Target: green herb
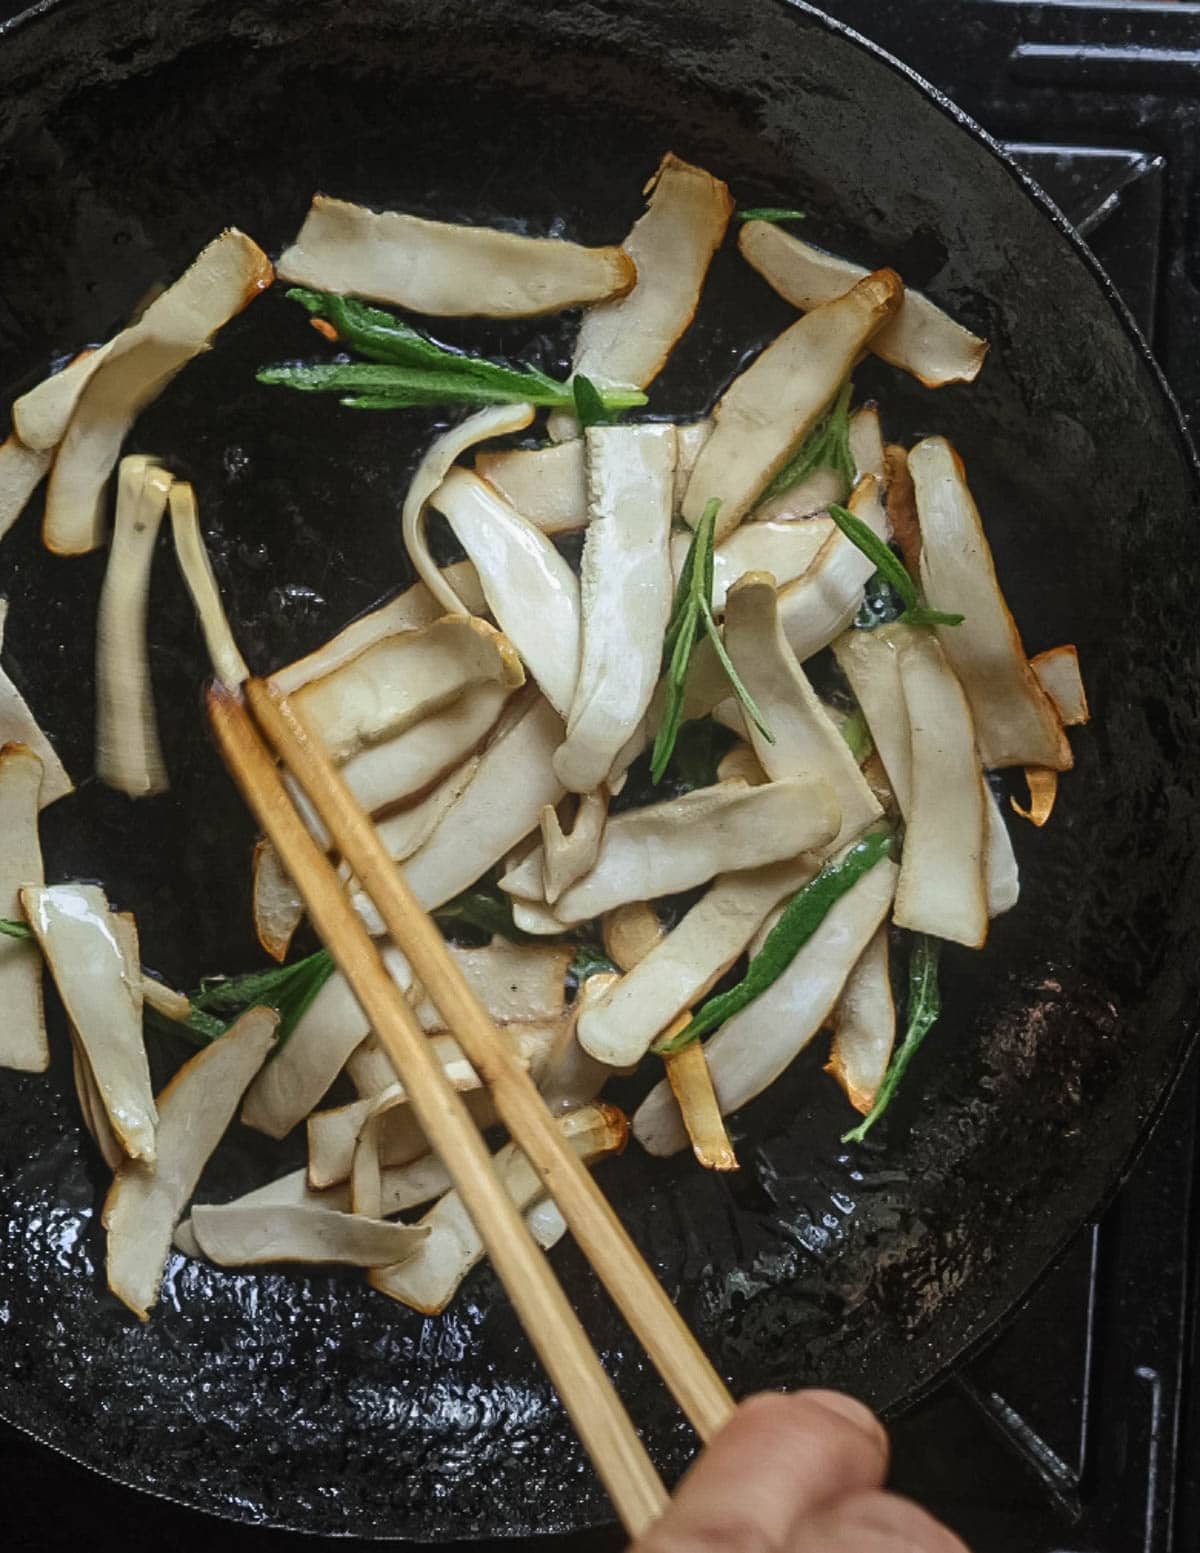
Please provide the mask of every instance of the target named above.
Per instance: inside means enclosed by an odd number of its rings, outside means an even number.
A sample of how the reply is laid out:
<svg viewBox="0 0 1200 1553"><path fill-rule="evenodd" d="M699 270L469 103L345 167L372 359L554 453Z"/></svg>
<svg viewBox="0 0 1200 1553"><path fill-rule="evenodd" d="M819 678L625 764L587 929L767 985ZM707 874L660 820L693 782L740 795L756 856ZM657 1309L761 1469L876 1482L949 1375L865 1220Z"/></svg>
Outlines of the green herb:
<svg viewBox="0 0 1200 1553"><path fill-rule="evenodd" d="M575 414L581 429L611 423L614 418L613 412L606 404L600 392L587 376L577 374L572 380Z"/></svg>
<svg viewBox="0 0 1200 1553"><path fill-rule="evenodd" d="M33 937L33 931L27 924L18 920L8 919L0 919L0 934L15 939L29 939Z"/></svg>
<svg viewBox="0 0 1200 1553"><path fill-rule="evenodd" d="M916 934L913 940L909 966L909 986L905 1037L900 1047L894 1054L869 1114L854 1128L843 1135L841 1142L861 1142L889 1106L909 1064L939 1016L941 1007L938 977L939 940L924 934Z"/></svg>
<svg viewBox="0 0 1200 1553"><path fill-rule="evenodd" d="M511 898L503 892L476 887L460 894L433 913L441 926L452 928L467 927L491 936L500 936L517 943L528 942L530 936L515 926Z"/></svg>
<svg viewBox="0 0 1200 1553"><path fill-rule="evenodd" d="M592 975L617 972L618 968L606 954L596 945L585 942L579 944L569 969L569 975L573 977L577 986Z"/></svg>
<svg viewBox="0 0 1200 1553"><path fill-rule="evenodd" d="M532 367L514 367L451 349L420 333L389 312L338 295L294 288L287 293L312 315L323 318L363 361L267 367L257 372L259 382L306 392L341 393L343 404L356 409L393 409L440 404L483 405L526 402L552 408L577 408L578 389ZM634 389L597 389L588 383L603 416L646 403L646 394Z"/></svg>
<svg viewBox="0 0 1200 1553"><path fill-rule="evenodd" d="M683 721L686 681L692 654L701 630L707 635L735 694L766 739L775 742L762 715L727 654L711 609L712 600L716 517L721 503L715 498L707 504L690 545L678 583L664 641L664 660L667 688L663 715L652 753L651 768L652 780L658 784L667 768Z"/></svg>
<svg viewBox="0 0 1200 1553"><path fill-rule="evenodd" d="M225 1033L229 1023L194 1007L187 1019L182 1021L172 1019L146 1003L143 1008L143 1027L158 1037L176 1036L185 1040L194 1047L204 1047Z"/></svg>
<svg viewBox="0 0 1200 1553"><path fill-rule="evenodd" d="M849 443L850 417L849 413L853 387L851 380L847 379L826 413L785 466L766 487L761 499L765 500L788 491L820 468L830 468L841 476L847 495L853 486L856 473L856 465Z"/></svg>
<svg viewBox="0 0 1200 1553"><path fill-rule="evenodd" d="M774 207L748 207L738 210L737 215L739 220L744 222L757 220L776 223L793 220L806 220L806 212L797 209Z"/></svg>
<svg viewBox="0 0 1200 1553"><path fill-rule="evenodd" d="M674 1038L653 1048L662 1055L671 1054L722 1024L765 992L781 975L820 926L830 909L871 869L892 851L893 837L889 831L877 831L863 838L839 859L829 863L792 897L738 984L704 1003L687 1026Z"/></svg>
<svg viewBox="0 0 1200 1553"><path fill-rule="evenodd" d="M909 625L956 626L963 622L965 616L929 609L921 604L917 588L904 566L887 544L864 522L839 504L831 503L827 510L839 528L854 545L875 564L884 580L892 586L904 602L905 607L900 619Z"/></svg>
<svg viewBox="0 0 1200 1553"><path fill-rule="evenodd" d="M276 1036L276 1052L283 1047L334 970L334 963L328 950L322 949L292 964L254 972L231 978L219 977L206 978L191 999L194 1010L225 1021L224 1029L245 1011L258 1005L276 1009L281 1017Z"/></svg>
<svg viewBox="0 0 1200 1553"><path fill-rule="evenodd" d="M841 733L856 762L861 765L873 751L874 747L872 735L861 707L856 707L842 723Z"/></svg>

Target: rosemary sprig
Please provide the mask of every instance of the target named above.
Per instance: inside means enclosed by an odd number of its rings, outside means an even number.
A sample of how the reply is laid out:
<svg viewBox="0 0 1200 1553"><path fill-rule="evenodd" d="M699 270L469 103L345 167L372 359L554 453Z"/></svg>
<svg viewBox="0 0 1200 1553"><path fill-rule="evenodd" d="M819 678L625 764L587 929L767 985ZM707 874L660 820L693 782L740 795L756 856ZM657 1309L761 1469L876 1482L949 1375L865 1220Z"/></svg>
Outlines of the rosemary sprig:
<svg viewBox="0 0 1200 1553"><path fill-rule="evenodd" d="M787 492L819 468L829 467L842 477L847 495L855 483L856 467L849 440L850 418L849 413L853 389L852 382L848 377L826 413L785 466L766 487L762 500Z"/></svg>
<svg viewBox="0 0 1200 1553"><path fill-rule="evenodd" d="M775 741L762 715L728 655L711 611L712 600L716 517L721 502L715 498L707 504L695 532L682 569L664 639L664 661L667 691L663 714L651 757L651 780L658 784L667 768L683 719L686 682L692 654L702 633L707 636L738 699L768 742Z"/></svg>
<svg viewBox="0 0 1200 1553"><path fill-rule="evenodd" d="M516 367L454 350L429 338L389 312L346 297L294 287L286 294L308 311L324 335L345 344L363 360L309 364L286 364L260 369L257 381L305 392L333 392L342 395L342 404L355 409L394 409L437 404L484 405L528 402L540 407L578 409L580 389L532 367ZM646 403L646 395L637 389L597 388L589 383L582 392L589 407L606 417Z"/></svg>
<svg viewBox="0 0 1200 1553"><path fill-rule="evenodd" d="M794 220L806 220L806 212L793 208L771 207L747 207L737 210L737 218L743 222L759 220L776 223Z"/></svg>
<svg viewBox="0 0 1200 1553"><path fill-rule="evenodd" d="M828 508L829 514L846 537L872 561L883 578L899 595L905 607L899 618L906 624L930 626L958 626L966 618L961 614L934 610L922 605L916 585L901 562L888 545L867 524L839 504L831 503Z"/></svg>
<svg viewBox="0 0 1200 1553"><path fill-rule="evenodd" d="M890 1105L907 1068L941 1011L938 965L940 941L925 934L916 934L913 940L909 967L909 986L905 1038L894 1054L870 1111L857 1126L842 1136L842 1142L861 1142Z"/></svg>

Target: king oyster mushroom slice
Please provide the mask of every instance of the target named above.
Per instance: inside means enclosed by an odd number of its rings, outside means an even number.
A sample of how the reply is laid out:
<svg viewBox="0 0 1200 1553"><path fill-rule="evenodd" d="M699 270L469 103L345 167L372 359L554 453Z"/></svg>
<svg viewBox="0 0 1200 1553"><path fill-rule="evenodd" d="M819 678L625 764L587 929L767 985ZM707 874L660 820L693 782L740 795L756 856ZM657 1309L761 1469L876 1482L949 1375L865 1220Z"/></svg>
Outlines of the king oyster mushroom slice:
<svg viewBox="0 0 1200 1553"><path fill-rule="evenodd" d="M545 806L541 814L540 827L542 837L544 886L547 903L552 906L565 889L582 877L594 866L601 843L609 805L609 796L606 789L601 788L579 797L570 833L563 833L557 809L551 805Z"/></svg>
<svg viewBox="0 0 1200 1553"><path fill-rule="evenodd" d="M96 768L101 781L133 798L164 792L169 784L161 749L149 666L146 630L151 571L157 538L172 481L171 475L142 456L133 454L120 462L114 527L98 610L96 668L97 685Z"/></svg>
<svg viewBox="0 0 1200 1553"><path fill-rule="evenodd" d="M371 1098L394 1085L398 1080L392 1061L375 1034L371 1033L354 1051L347 1060L345 1070L360 1098ZM417 990L415 986L411 998Z"/></svg>
<svg viewBox="0 0 1200 1553"><path fill-rule="evenodd" d="M773 576L750 572L734 585L727 599L724 636L726 649L773 736L768 742L753 719L745 718L746 731L761 766L771 780L805 776L823 780L833 792L841 809L842 825L832 845L840 849L882 815L882 807L872 793L842 735L828 717L782 631Z"/></svg>
<svg viewBox="0 0 1200 1553"><path fill-rule="evenodd" d="M755 1000L729 1019L704 1047L723 1116L738 1110L774 1083L828 1020L847 978L887 914L895 891L898 869L884 857L837 901L782 975ZM664 1079L648 1096L634 1117L633 1132L650 1154L667 1156L687 1147L689 1140L669 1085Z"/></svg>
<svg viewBox="0 0 1200 1553"><path fill-rule="evenodd" d="M296 1026L289 1039L248 1090L240 1116L243 1123L276 1138L282 1138L312 1111L340 1072L351 1052L368 1034L369 1024L343 975L334 970ZM409 964L392 944L383 948L384 963L400 990L405 993L413 981Z"/></svg>
<svg viewBox="0 0 1200 1553"><path fill-rule="evenodd" d="M683 518L695 528L709 500L722 502L715 524L718 541L735 528L830 404L868 341L896 311L904 295L898 275L882 269L862 281L841 298L811 312L782 332L729 387L713 411L714 431L699 455L684 498Z"/></svg>
<svg viewBox="0 0 1200 1553"><path fill-rule="evenodd" d="M869 349L882 359L906 371L930 389L956 382L972 382L981 369L989 344L959 324L922 293L908 290L895 317L870 341ZM753 221L743 224L737 244L744 257L783 298L802 310L816 308L842 295L869 273L866 269L806 243L772 222Z"/></svg>
<svg viewBox="0 0 1200 1553"><path fill-rule="evenodd" d="M849 975L833 1016L833 1037L827 1070L836 1079L853 1107L864 1115L870 1112L888 1067L894 1045L896 1017L889 972L889 940L887 923L880 926Z"/></svg>
<svg viewBox="0 0 1200 1553"><path fill-rule="evenodd" d="M618 247L587 248L564 240L528 237L486 227L444 223L393 211L378 212L317 193L295 242L283 253L278 266L280 277L295 284L392 303L414 312L438 316L528 317L607 299L628 291L636 279L634 262Z"/></svg>
<svg viewBox="0 0 1200 1553"><path fill-rule="evenodd" d="M637 1062L677 1015L694 1004L732 966L774 907L812 879L819 864L812 858L799 857L769 866L722 875L671 931L593 1005L582 1009L577 1024L577 1037L583 1049L610 1066L621 1067Z"/></svg>
<svg viewBox="0 0 1200 1553"><path fill-rule="evenodd" d="M618 979L615 973L597 973L585 978L580 985L569 1017L560 1022L560 1035L538 1079L538 1086L549 1110L557 1116L576 1110L596 1099L614 1070L606 1063L597 1060L583 1049L577 1040L577 1022L580 1014L603 996L608 987Z"/></svg>
<svg viewBox="0 0 1200 1553"><path fill-rule="evenodd" d="M1019 632L999 586L990 549L959 458L948 440L933 436L913 447L908 462L915 488L921 531L920 575L929 607L963 614L961 626L937 628L939 640L970 702L984 765L990 769L1017 765L1066 770L1074 760L1056 709L1027 661Z"/></svg>
<svg viewBox="0 0 1200 1553"><path fill-rule="evenodd" d="M1050 698L1064 727L1087 724L1090 716L1086 692L1081 675L1077 647L1068 644L1039 653L1029 662L1043 689Z"/></svg>
<svg viewBox="0 0 1200 1553"><path fill-rule="evenodd" d="M536 412L531 404L520 403L487 407L440 435L426 451L411 479L402 510L402 535L409 556L422 582L449 613L471 612L437 564L429 550L426 528L426 510L437 490L459 458L472 447L491 438L519 432L530 424Z"/></svg>
<svg viewBox="0 0 1200 1553"><path fill-rule="evenodd" d="M739 741L722 758L717 767L718 781L740 780L751 786L759 786L769 780L758 761L757 755L748 743Z"/></svg>
<svg viewBox="0 0 1200 1553"><path fill-rule="evenodd" d="M430 1231L428 1238L408 1261L394 1268L375 1269L367 1275L373 1288L429 1316L443 1311L466 1277L484 1256L484 1245L457 1191L448 1193L419 1223ZM623 1149L629 1126L622 1113L607 1105L593 1105L565 1116L559 1123L566 1143L588 1163ZM514 1143L509 1143L493 1157L494 1168L509 1196L523 1212L546 1194L546 1184Z"/></svg>
<svg viewBox="0 0 1200 1553"><path fill-rule="evenodd" d="M313 1112L307 1119L308 1162L307 1177L313 1190L324 1190L349 1180L355 1148L362 1127L379 1102L384 1106L378 1143L385 1195L389 1192L389 1171L414 1164L429 1153L429 1145L410 1105L388 1104L388 1097L375 1096L323 1111ZM480 1131L496 1125L498 1119L489 1091L479 1089L462 1094L463 1102Z"/></svg>
<svg viewBox="0 0 1200 1553"><path fill-rule="evenodd" d="M831 517L820 515L793 519L780 519L742 524L714 550L712 608L717 616L724 611L729 588L741 577L750 572L771 573L778 587L783 587L804 575L814 563L830 539L838 530ZM691 543L690 535L676 533L671 542L673 574L678 579Z"/></svg>
<svg viewBox="0 0 1200 1553"><path fill-rule="evenodd" d="M323 1206L278 1204L270 1206L197 1206L191 1214L191 1229L204 1257L218 1266L235 1267L276 1263L343 1264L362 1268L404 1263L430 1234L428 1228L342 1212Z"/></svg>
<svg viewBox="0 0 1200 1553"><path fill-rule="evenodd" d="M54 456L53 450L42 452L27 447L13 434L0 444L0 539L4 536L21 515L37 487L50 470Z"/></svg>
<svg viewBox="0 0 1200 1553"><path fill-rule="evenodd" d="M184 274L147 308L139 320L117 335L82 388L50 473L43 533L46 547L59 554L80 554L100 546L104 536L104 490L124 440L136 418L188 361L206 349L213 335L273 281L274 273L266 255L244 234L231 228L208 245Z"/></svg>
<svg viewBox="0 0 1200 1553"><path fill-rule="evenodd" d="M864 586L874 572L874 563L840 530L832 534L805 574L780 590L779 605L784 632L798 660L802 663L826 647L851 624L862 603ZM872 476L863 476L849 499L847 508L881 538L887 539L887 518L881 499L879 482Z"/></svg>
<svg viewBox="0 0 1200 1553"><path fill-rule="evenodd" d="M261 1067L274 1040L279 1017L276 1011L257 1007L242 1015L228 1031L187 1061L159 1096L158 1161L127 1160L119 1169L104 1203L103 1222L108 1232L107 1276L109 1289L144 1321L158 1298L176 1224L182 1216L205 1165L231 1121L247 1084Z"/></svg>
<svg viewBox="0 0 1200 1553"><path fill-rule="evenodd" d="M478 476L461 468L452 469L431 499L431 505L441 512L476 568L492 615L512 642L531 675L555 710L564 718L570 709L579 669L581 615L579 579L548 538Z"/></svg>
<svg viewBox="0 0 1200 1553"><path fill-rule="evenodd" d="M511 715L482 754L473 780L428 839L405 863L405 877L425 909L432 911L474 883L538 825L543 807L560 801L564 790L552 772L551 758L562 737L562 722L543 697L535 695L511 710ZM381 934L384 926L368 897L359 893L353 900L372 934Z"/></svg>
<svg viewBox="0 0 1200 1553"><path fill-rule="evenodd" d="M380 641L401 632L429 625L445 614L445 608L423 584L418 582L401 594L354 620L335 636L306 656L276 670L269 676L272 686L285 695L290 695L303 686L334 672ZM485 614L486 606L471 562L461 561L441 568L450 587L470 614Z"/></svg>
<svg viewBox="0 0 1200 1553"><path fill-rule="evenodd" d="M617 756L645 714L660 675L663 637L671 611L673 587L669 548L676 437L671 425L591 427L586 433L589 519L578 582L582 608L582 639L577 678L567 718L566 738L554 757L555 772L568 790L586 794L604 782Z"/></svg>
<svg viewBox="0 0 1200 1553"><path fill-rule="evenodd" d="M72 1033L72 1064L73 1080L85 1128L93 1140L104 1162L111 1171L115 1172L127 1157L113 1132L86 1055L76 1036Z"/></svg>
<svg viewBox="0 0 1200 1553"><path fill-rule="evenodd" d="M575 951L571 944L537 945L517 944L495 935L487 946L476 948L447 944L448 952L492 1020L501 1025L539 1024L561 1018L566 1006L566 979ZM426 1032L446 1029L445 1021L428 996L414 1006L418 1018Z"/></svg>
<svg viewBox="0 0 1200 1553"><path fill-rule="evenodd" d="M840 810L829 786L818 780L788 780L750 789L734 783L694 791L666 802L626 812L608 822L595 867L556 902L555 915L567 925L585 921L627 901L648 899L693 888L732 868L756 868L827 846L840 829Z"/></svg>
<svg viewBox="0 0 1200 1553"><path fill-rule="evenodd" d="M20 891L23 909L51 971L68 1016L86 1054L112 1127L123 1149L134 1159L150 1162L155 1159L156 1114L142 1032L142 975L136 951L136 934L114 914L99 886L69 883L49 887L27 886ZM132 953L124 952L132 937Z"/></svg>
<svg viewBox="0 0 1200 1553"><path fill-rule="evenodd" d="M254 850L252 868L252 910L257 940L264 951L279 964L285 960L293 937L304 917L307 909L303 898L271 842L264 838L257 842Z"/></svg>
<svg viewBox="0 0 1200 1553"><path fill-rule="evenodd" d="M1011 838L1001 806L985 777L983 783L985 806L985 888L988 916L993 918L1006 912L1016 905L1019 895L1019 871Z"/></svg>
<svg viewBox="0 0 1200 1553"><path fill-rule="evenodd" d="M649 198L647 207L621 245L637 267L637 283L625 297L589 308L581 322L573 360L573 371L603 385L630 385L644 389L659 373L694 316L712 257L722 241L734 206L727 185L669 152L642 191Z"/></svg>
<svg viewBox="0 0 1200 1553"><path fill-rule="evenodd" d="M975 744L975 731L966 697L938 642L926 629L912 630L899 650L900 674L911 734L911 794L894 916L896 925L979 948L987 938L988 916L985 876L985 788Z"/></svg>
<svg viewBox="0 0 1200 1553"><path fill-rule="evenodd" d="M843 474L827 466L821 466L793 485L759 503L751 516L755 522L778 519L789 520L813 516L833 502L843 501L848 494ZM855 468L853 486L868 473L886 485L886 461L878 410L873 404L862 406L850 416L848 441ZM769 565L764 565L754 569L773 570Z"/></svg>
<svg viewBox="0 0 1200 1553"><path fill-rule="evenodd" d="M104 364L121 335L98 347L82 351L14 402L12 409L13 434L27 449L53 454L65 435L81 394L92 376Z"/></svg>
<svg viewBox="0 0 1200 1553"><path fill-rule="evenodd" d="M293 693L292 702L310 730L321 738L334 761L346 762L364 748L402 732L452 703L464 692L485 683L496 683L509 690L523 683L523 669L509 641L486 622L467 615L448 615L423 628L402 632L382 640L339 669Z"/></svg>
<svg viewBox="0 0 1200 1553"><path fill-rule="evenodd" d="M340 1184L321 1192L313 1191L308 1183L307 1170L302 1167L224 1204L206 1206L244 1210L257 1210L267 1213L276 1208L302 1206L345 1212L349 1211L349 1191L346 1185ZM178 1222L173 1237L174 1248L189 1256L200 1257L203 1253L192 1229L191 1216Z"/></svg>
<svg viewBox="0 0 1200 1553"><path fill-rule="evenodd" d="M21 888L26 885L40 886L44 877L38 829L39 796L44 774L41 760L24 744L7 744L0 752L0 917L21 919ZM50 1053L44 1018L42 987L42 959L36 944L3 936L0 947L0 1067L39 1073L49 1067Z"/></svg>
<svg viewBox="0 0 1200 1553"><path fill-rule="evenodd" d="M42 764L42 777L39 798L40 810L73 792L74 786L55 750L20 693L0 667L0 747L11 744L25 745ZM0 649L4 646L9 600L0 596Z"/></svg>
<svg viewBox="0 0 1200 1553"><path fill-rule="evenodd" d="M176 480L170 487L168 499L176 557L200 624L211 664L217 676L228 689L238 690L248 677L249 671L233 636L200 527L198 507L192 485Z"/></svg>

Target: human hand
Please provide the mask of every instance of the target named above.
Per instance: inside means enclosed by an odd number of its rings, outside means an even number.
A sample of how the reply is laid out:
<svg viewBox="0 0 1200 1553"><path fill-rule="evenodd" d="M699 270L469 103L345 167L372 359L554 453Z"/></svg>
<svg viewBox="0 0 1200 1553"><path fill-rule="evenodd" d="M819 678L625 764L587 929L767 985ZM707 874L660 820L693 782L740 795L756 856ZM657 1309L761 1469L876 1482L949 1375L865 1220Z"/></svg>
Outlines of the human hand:
<svg viewBox="0 0 1200 1553"><path fill-rule="evenodd" d="M882 1490L890 1451L885 1429L866 1407L841 1393L814 1390L791 1395L763 1394L746 1401L681 1482L669 1510L628 1553L790 1553L968 1553L961 1542L914 1503Z"/></svg>

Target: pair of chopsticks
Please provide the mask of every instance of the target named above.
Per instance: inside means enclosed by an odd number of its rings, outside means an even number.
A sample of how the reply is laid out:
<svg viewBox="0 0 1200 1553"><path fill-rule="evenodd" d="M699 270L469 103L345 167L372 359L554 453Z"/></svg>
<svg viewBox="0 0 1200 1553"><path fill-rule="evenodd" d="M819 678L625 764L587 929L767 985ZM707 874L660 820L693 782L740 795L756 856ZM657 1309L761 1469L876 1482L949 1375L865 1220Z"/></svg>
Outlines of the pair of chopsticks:
<svg viewBox="0 0 1200 1553"><path fill-rule="evenodd" d="M271 682L250 678L238 691L216 683L207 694L208 716L226 762L308 906L310 916L396 1068L426 1137L447 1168L495 1267L627 1531L636 1537L662 1514L667 1492L552 1269L494 1172L487 1146L458 1094L451 1088L410 1006L392 980L331 863L302 822L276 764L276 755L309 798L337 847L492 1096L498 1115L546 1185L578 1243L701 1439L708 1440L733 1412L729 1393L580 1159L568 1148L528 1073L515 1061L453 959L435 923L421 906L321 744Z"/></svg>

